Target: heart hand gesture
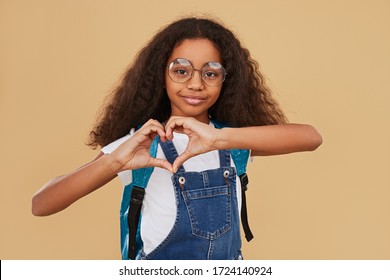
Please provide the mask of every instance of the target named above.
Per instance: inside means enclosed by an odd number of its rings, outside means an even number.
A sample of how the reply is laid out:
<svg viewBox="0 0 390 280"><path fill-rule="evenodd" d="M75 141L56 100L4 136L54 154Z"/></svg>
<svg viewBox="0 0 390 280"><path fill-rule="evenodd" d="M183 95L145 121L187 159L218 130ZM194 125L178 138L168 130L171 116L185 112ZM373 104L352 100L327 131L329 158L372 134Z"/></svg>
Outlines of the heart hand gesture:
<svg viewBox="0 0 390 280"><path fill-rule="evenodd" d="M165 127L159 122L154 120L150 120L144 125L130 138L118 147L111 155L120 163L122 167L120 171L136 169L146 167L159 167L164 168L173 173L188 159L197 155L208 152L215 149L215 144L217 137L218 130L193 118L185 117L171 117ZM173 140L173 131L186 134L189 138L187 146L184 152L178 156L172 166L167 160L151 157L149 150L154 138L158 135L162 141Z"/></svg>
<svg viewBox="0 0 390 280"><path fill-rule="evenodd" d="M173 131L186 134L189 138L188 144L184 152L180 155L176 159L173 164L173 171L176 172L179 167L188 159L197 155L211 151L216 149L215 145L216 143L217 135L219 130L212 127L207 124L200 122L193 118L185 117L171 117L165 127L166 137L169 141L173 139Z"/></svg>

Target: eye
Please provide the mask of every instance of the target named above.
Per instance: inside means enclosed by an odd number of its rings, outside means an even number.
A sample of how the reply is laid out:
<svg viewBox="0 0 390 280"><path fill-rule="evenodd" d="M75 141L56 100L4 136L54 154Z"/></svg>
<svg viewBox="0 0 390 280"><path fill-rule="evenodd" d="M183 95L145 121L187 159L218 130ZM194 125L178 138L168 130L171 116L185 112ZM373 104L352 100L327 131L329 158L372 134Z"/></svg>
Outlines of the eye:
<svg viewBox="0 0 390 280"><path fill-rule="evenodd" d="M178 65L177 65L173 67L169 71L169 75L175 80L179 82L187 79L191 75L191 71L185 67Z"/></svg>
<svg viewBox="0 0 390 280"><path fill-rule="evenodd" d="M191 75L190 74L192 70L192 67L190 63L187 59L179 58L178 58L171 63L169 67L169 72L176 76L181 76L179 77Z"/></svg>
<svg viewBox="0 0 390 280"><path fill-rule="evenodd" d="M177 69L173 72L175 72L175 74L180 75L186 75L187 74L187 70L183 69Z"/></svg>
<svg viewBox="0 0 390 280"><path fill-rule="evenodd" d="M211 80L220 79L222 76L222 71L221 71L218 69L212 69L208 68L210 69L204 69L203 74L202 74L204 79Z"/></svg>
<svg viewBox="0 0 390 280"><path fill-rule="evenodd" d="M204 80L218 80L223 79L224 71L224 69L220 63L216 62L209 62L203 67L202 71L202 75Z"/></svg>
<svg viewBox="0 0 390 280"><path fill-rule="evenodd" d="M208 71L204 73L203 76L207 79L213 79L218 77L218 73L212 71Z"/></svg>
<svg viewBox="0 0 390 280"><path fill-rule="evenodd" d="M190 75L191 71L191 67L189 66L182 65L178 63L172 63L169 68L169 73L176 76L185 76Z"/></svg>

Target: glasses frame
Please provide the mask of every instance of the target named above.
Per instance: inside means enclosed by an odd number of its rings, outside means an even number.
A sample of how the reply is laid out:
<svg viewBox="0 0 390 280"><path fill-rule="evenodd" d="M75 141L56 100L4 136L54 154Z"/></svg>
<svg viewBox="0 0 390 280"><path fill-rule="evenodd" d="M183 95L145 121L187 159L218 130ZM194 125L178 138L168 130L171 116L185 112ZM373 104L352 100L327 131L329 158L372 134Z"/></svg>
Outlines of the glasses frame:
<svg viewBox="0 0 390 280"><path fill-rule="evenodd" d="M195 71L201 72L200 73L201 79L204 84L211 87L217 87L221 85L222 85L226 78L227 74L226 70L222 64L218 62L214 61L212 61L205 63L203 67L200 69L196 69L193 65L191 61L185 58L178 57L171 61L167 66L168 75L171 80L176 83L180 83L182 84L186 83L193 78ZM182 82L175 81L171 76L170 73L170 68L173 62L178 61L176 60L182 59L188 61L192 68L192 72L191 73L188 77L188 79ZM210 63L218 63L221 67L223 69L223 73L224 73L222 81L217 85L209 85L204 79L202 74L202 70L205 66L209 64Z"/></svg>

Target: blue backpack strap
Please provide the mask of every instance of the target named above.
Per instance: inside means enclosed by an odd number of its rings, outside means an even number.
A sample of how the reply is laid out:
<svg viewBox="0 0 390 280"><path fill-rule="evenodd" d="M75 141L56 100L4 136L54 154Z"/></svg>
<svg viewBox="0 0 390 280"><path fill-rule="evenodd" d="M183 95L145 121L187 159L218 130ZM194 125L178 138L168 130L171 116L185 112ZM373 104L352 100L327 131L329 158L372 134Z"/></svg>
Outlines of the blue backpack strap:
<svg viewBox="0 0 390 280"><path fill-rule="evenodd" d="M246 173L246 167L249 159L250 153L250 151L249 150L239 149L232 149L231 152L232 157L234 162L236 166L238 176L243 174Z"/></svg>
<svg viewBox="0 0 390 280"><path fill-rule="evenodd" d="M248 242L254 237L250 229L248 220L246 202L246 196L245 192L247 191L248 182L248 177L246 173L246 168L249 158L250 154L250 150L240 149L231 149L230 151L238 174L240 179L242 192L241 221L246 238ZM212 121L216 128L223 128L228 126L218 122Z"/></svg>
<svg viewBox="0 0 390 280"><path fill-rule="evenodd" d="M149 167L133 170L132 171L132 183L124 187L120 211L121 246L122 259L135 259L141 250L143 245L140 235L140 220L141 218L140 211L142 204L144 190L147 186L150 177L154 169L153 167ZM150 148L150 154L152 157L156 157L158 145L159 137L156 137L153 141ZM129 223L134 223L134 226L129 227Z"/></svg>

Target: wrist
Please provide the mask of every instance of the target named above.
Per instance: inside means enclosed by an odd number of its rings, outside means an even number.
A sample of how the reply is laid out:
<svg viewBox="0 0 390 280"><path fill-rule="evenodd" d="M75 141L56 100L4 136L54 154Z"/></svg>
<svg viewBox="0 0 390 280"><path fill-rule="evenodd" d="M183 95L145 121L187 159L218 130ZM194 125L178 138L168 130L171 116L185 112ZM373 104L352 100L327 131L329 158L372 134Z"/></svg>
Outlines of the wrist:
<svg viewBox="0 0 390 280"><path fill-rule="evenodd" d="M109 169L111 171L115 174L116 174L121 171L122 171L123 165L122 163L111 154L106 154L101 158L103 159L105 164Z"/></svg>
<svg viewBox="0 0 390 280"><path fill-rule="evenodd" d="M229 149L229 138L232 138L228 136L231 134L231 128L220 128L222 129L217 129L216 137L213 145L214 149L219 150Z"/></svg>

